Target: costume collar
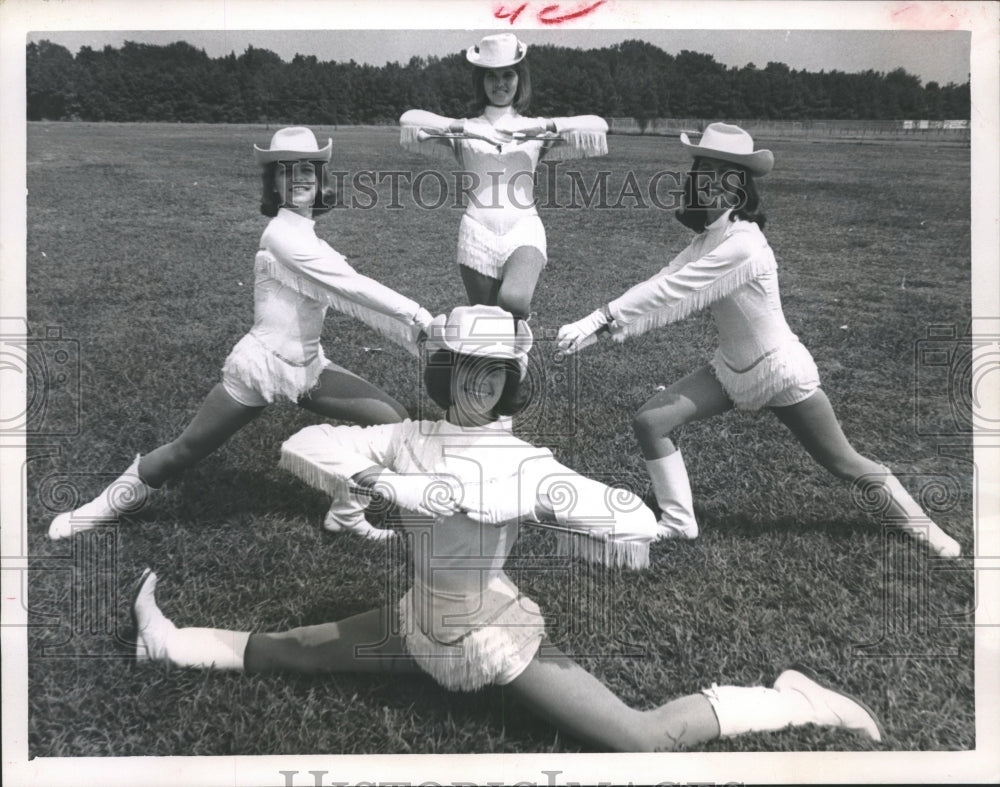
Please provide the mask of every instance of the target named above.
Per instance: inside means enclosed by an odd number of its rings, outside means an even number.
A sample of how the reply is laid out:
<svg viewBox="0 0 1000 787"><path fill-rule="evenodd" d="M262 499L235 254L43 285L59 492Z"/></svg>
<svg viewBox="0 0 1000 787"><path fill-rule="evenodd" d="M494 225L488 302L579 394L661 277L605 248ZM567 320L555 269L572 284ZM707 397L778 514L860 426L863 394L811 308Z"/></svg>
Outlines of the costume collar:
<svg viewBox="0 0 1000 787"><path fill-rule="evenodd" d="M505 421L509 423L509 419L498 419L485 424L474 426L465 426L454 424L445 419L441 419L438 423L438 427L436 431L441 435L464 435L471 436L504 433L510 434L510 428L505 425Z"/></svg>
<svg viewBox="0 0 1000 787"><path fill-rule="evenodd" d="M506 116L512 116L517 114L512 105L504 107L498 107L491 105L484 106L483 115L488 122L494 124L500 119Z"/></svg>
<svg viewBox="0 0 1000 787"><path fill-rule="evenodd" d="M714 231L727 225L730 219L732 209L728 209L719 217L714 221L706 226L704 231L707 232Z"/></svg>
<svg viewBox="0 0 1000 787"><path fill-rule="evenodd" d="M277 218L281 218L285 222L292 224L294 226L307 226L311 228L315 226L315 220L310 218L305 217L287 208L281 207L278 211Z"/></svg>

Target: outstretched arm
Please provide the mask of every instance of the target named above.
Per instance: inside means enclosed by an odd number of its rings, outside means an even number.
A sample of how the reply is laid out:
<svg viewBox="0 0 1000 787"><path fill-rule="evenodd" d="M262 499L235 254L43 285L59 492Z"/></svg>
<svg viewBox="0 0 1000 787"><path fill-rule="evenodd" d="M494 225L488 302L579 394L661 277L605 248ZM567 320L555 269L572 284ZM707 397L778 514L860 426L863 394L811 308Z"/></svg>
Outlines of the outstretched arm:
<svg viewBox="0 0 1000 787"><path fill-rule="evenodd" d="M774 255L763 236L758 232L736 230L708 252L699 256L693 244L678 255L674 262L646 281L636 285L608 304L612 336L617 341L684 318L729 295L739 287L760 275L775 269Z"/></svg>
<svg viewBox="0 0 1000 787"><path fill-rule="evenodd" d="M582 115L549 119L545 125L557 134L561 144L548 148L545 154L548 159L564 159L594 157L606 155L608 151L607 144L608 123L602 118L594 115Z"/></svg>
<svg viewBox="0 0 1000 787"><path fill-rule="evenodd" d="M313 235L291 232L279 227L265 233L262 250L258 254L258 264L265 266L268 274L300 293L358 319L415 354L420 333L425 329L433 317L420 304L373 279L356 271L344 257Z"/></svg>
<svg viewBox="0 0 1000 787"><path fill-rule="evenodd" d="M462 133L465 121L435 114L424 110L415 109L405 112L400 118L400 143L403 148L411 152L438 157L453 155L456 151L454 138L448 136Z"/></svg>
<svg viewBox="0 0 1000 787"><path fill-rule="evenodd" d="M650 544L657 536L656 517L637 495L619 486L611 486L582 475L552 459L542 467L535 468L535 472L542 471L537 484L536 514L541 521L555 521L565 530L560 539L560 547L595 562L641 569L648 565Z"/></svg>
<svg viewBox="0 0 1000 787"><path fill-rule="evenodd" d="M462 120L441 116L424 110L414 109L403 113L399 120L401 126L417 127L435 131L439 133L460 133L462 126Z"/></svg>
<svg viewBox="0 0 1000 787"><path fill-rule="evenodd" d="M695 244L688 245L673 261L647 280L635 285L597 311L578 321L561 327L558 334L558 345L563 351L573 353L593 343L601 329L607 329L616 341L641 334L653 328L678 321L726 296L752 279L775 268L774 255L761 234L737 230L708 253L700 256Z"/></svg>

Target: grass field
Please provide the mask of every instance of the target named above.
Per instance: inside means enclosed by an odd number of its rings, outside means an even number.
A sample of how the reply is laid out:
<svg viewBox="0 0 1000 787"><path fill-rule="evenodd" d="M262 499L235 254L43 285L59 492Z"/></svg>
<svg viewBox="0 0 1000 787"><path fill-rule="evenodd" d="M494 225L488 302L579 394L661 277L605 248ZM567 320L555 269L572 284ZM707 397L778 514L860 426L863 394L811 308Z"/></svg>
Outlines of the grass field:
<svg viewBox="0 0 1000 787"><path fill-rule="evenodd" d="M27 464L29 576L29 741L31 757L344 753L586 752L586 748L510 702L501 689L451 695L427 678L256 676L188 671L131 663L114 641L128 623L129 588L146 564L160 573L160 605L177 624L265 630L343 618L399 593L399 571L385 547L326 533L319 527L326 500L275 467L281 441L316 418L292 405L278 405L122 523L67 542L47 541L50 517L90 497L142 453L176 436L215 381L228 350L252 323L252 257L266 220L257 212L258 186L250 145L266 143L274 129L174 125L28 124L28 310L33 332L55 327L78 349L79 374L52 386L49 418L72 424L71 434L41 434L29 444ZM655 544L648 572L607 574L553 558L551 535L525 531L512 577L545 611L553 639L631 703L646 708L712 683L769 684L785 664L799 660L827 673L880 712L888 734L878 747L847 733L810 728L713 742L707 751L862 750L963 750L975 747L972 571L961 561L947 570L907 541L899 542L805 454L770 414L733 414L680 431L703 534L696 542ZM953 433L946 380L929 389L915 351L932 325L966 326L970 316L969 149L944 146L774 142L777 168L763 183L769 239L778 256L786 317L812 353L846 432L860 451L890 465L970 554L972 546L972 450L968 438ZM665 212L625 198L617 209L542 206L551 257L535 297L536 361L547 374L546 397L518 423L518 432L582 472L646 491L645 471L630 429L631 414L657 389L709 359L715 336L707 313L617 347L605 342L558 368L550 345L554 330L659 269L691 236ZM336 210L318 220L317 231L361 269L438 313L463 302L454 256L460 208L421 209L406 189L395 209L386 178L373 209ZM328 356L381 386L415 412L422 406L414 360L358 324L331 312L324 341ZM658 170L681 169L688 163L676 139L611 137L608 158L560 164L555 201L569 203L567 171L577 170L588 184L605 168L613 204L631 171L642 185ZM393 128L334 131L334 170L414 171L439 166L401 151Z"/></svg>

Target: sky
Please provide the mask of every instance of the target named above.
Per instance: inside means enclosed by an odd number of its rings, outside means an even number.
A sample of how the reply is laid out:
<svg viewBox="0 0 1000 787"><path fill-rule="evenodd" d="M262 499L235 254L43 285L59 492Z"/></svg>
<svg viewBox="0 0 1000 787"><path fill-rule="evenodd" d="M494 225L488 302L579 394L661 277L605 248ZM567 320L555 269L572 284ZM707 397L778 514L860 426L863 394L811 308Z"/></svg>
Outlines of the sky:
<svg viewBox="0 0 1000 787"><path fill-rule="evenodd" d="M958 30L667 30L663 29L541 30L516 30L516 34L529 45L549 43L580 48L604 47L629 39L645 40L674 55L684 49L709 54L726 66L741 67L751 62L761 68L771 61L782 62L794 69L855 72L867 70L886 72L901 67L924 82L963 83L969 79L970 33ZM181 39L215 57L244 51L248 45L269 49L288 61L297 53L344 62L350 60L379 66L391 61L405 63L413 56L442 56L458 52L477 42L486 30L193 30L63 31L28 32L28 41L47 39L76 53L82 45L98 49L108 45L118 48L126 41L164 45Z"/></svg>

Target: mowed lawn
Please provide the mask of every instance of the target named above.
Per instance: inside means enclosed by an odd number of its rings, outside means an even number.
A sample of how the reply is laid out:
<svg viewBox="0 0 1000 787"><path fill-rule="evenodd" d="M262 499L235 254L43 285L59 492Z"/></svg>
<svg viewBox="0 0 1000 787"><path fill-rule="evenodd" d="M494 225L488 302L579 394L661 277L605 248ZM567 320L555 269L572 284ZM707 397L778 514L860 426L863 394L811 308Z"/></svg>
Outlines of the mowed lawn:
<svg viewBox="0 0 1000 787"><path fill-rule="evenodd" d="M228 350L252 324L252 259L263 226L252 143L266 145L274 127L44 123L28 125L28 317L35 336L55 327L78 353L79 367L49 390L60 425L30 441L27 468L29 575L29 732L31 757L341 753L587 752L498 690L452 695L425 677L248 675L179 670L130 662L123 647L132 584L147 564L160 573L160 606L177 624L268 630L338 619L395 599L405 588L399 550L322 531L325 499L276 467L281 441L317 418L289 404L277 405L123 522L65 543L47 541L51 516L92 497L136 456L177 436L215 381ZM945 564L884 529L868 502L818 468L771 414L731 414L679 430L703 535L692 543L656 543L647 572L602 571L556 556L553 535L525 529L510 574L547 615L551 637L633 705L646 708L715 683L769 684L789 662L808 663L879 711L888 732L879 746L845 732L808 728L713 742L707 751L846 750L961 750L975 747L973 577L966 561ZM813 353L846 433L860 451L890 465L972 554L972 447L954 427L946 369L922 367L918 350L933 325L967 326L970 313L969 149L949 146L759 140L776 153L777 169L762 182L769 240L777 252L786 318ZM550 258L535 297L533 371L540 397L516 428L577 470L646 493L646 476L630 426L631 415L656 390L708 361L716 339L707 313L619 346L606 341L569 361L554 354L554 331L661 268L691 235L648 199L645 186L657 171L682 170L689 162L676 139L615 137L606 158L559 163L554 194L541 187ZM464 302L454 255L460 207L430 208L441 182L426 175L421 208L405 184L394 201L387 175L368 192L347 185L343 195L357 204L319 218L316 230L361 270L439 312ZM415 360L357 323L331 312L324 341L328 356L381 386L415 413L441 414L420 395ZM410 155L398 146L396 129L317 129L334 139L333 170L417 173L449 166ZM573 207L570 171L588 186L607 169L607 206ZM631 172L642 199L626 196Z"/></svg>

